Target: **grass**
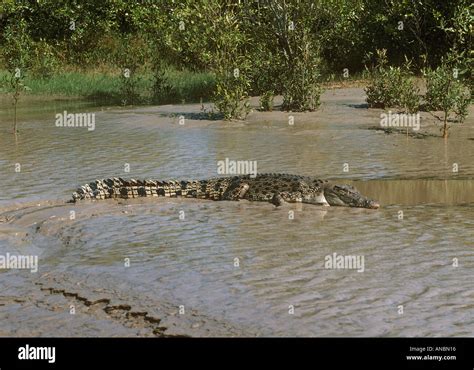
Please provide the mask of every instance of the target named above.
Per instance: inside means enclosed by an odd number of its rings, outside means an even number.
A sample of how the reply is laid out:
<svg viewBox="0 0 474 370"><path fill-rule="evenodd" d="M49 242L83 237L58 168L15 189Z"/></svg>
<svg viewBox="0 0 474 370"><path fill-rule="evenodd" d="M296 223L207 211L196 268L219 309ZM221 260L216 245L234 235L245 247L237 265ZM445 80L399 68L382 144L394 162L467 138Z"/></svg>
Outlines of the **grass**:
<svg viewBox="0 0 474 370"><path fill-rule="evenodd" d="M59 72L48 78L39 78L26 74L25 83L31 90L26 94L31 95L46 95L62 96L97 101L102 101L110 103L119 103L123 100L121 94L121 79L119 74L75 71ZM209 100L214 90L215 80L213 74L202 72L179 71L170 69L166 71L167 80L173 91L173 99L169 103L199 102L201 98L205 101ZM143 104L151 103L153 80L151 73L137 74L136 90L140 96L139 102ZM0 74L0 81L7 76L7 72L3 70ZM1 86L0 93L7 93Z"/></svg>
<svg viewBox="0 0 474 370"><path fill-rule="evenodd" d="M65 70L47 78L36 77L29 73L24 81L31 90L26 95L46 97L50 96L70 98L80 98L85 100L111 104L121 104L124 98L121 94L121 79L118 71L110 69L97 68L97 70L85 71ZM167 69L165 75L171 88L171 94L165 103L198 103L201 99L205 102L209 101L215 89L215 78L213 74L205 72L194 72L185 70ZM152 98L153 76L150 72L143 72L137 75L136 90L139 95L138 104L152 104L156 103ZM362 72L346 79L338 75L330 75L323 82L324 88L335 88L342 87L365 86L365 76ZM9 74L4 70L0 70L0 81ZM6 93L0 85L0 94Z"/></svg>
<svg viewBox="0 0 474 370"><path fill-rule="evenodd" d="M214 75L207 73L196 73L188 71L182 71L168 70L166 74L168 81L179 100L180 101L184 100L186 102L198 102L201 98L205 101L209 101L214 90L215 84L215 80Z"/></svg>

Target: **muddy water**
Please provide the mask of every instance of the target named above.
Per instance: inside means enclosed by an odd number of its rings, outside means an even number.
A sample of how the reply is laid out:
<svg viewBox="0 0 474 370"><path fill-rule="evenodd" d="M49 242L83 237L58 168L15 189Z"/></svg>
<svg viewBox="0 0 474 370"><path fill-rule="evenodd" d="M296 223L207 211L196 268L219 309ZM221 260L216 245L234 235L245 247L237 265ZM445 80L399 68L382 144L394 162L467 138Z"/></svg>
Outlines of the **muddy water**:
<svg viewBox="0 0 474 370"><path fill-rule="evenodd" d="M39 273L16 270L0 272L4 284L0 297L1 335L156 335L147 325L153 320L138 321L142 310L159 319L167 334L214 335L380 336L474 336L474 204L474 126L472 118L453 130L449 142L433 137L419 139L367 129L378 125L380 112L362 108L364 97L360 89L345 89L326 92L320 112L294 115L295 125L288 125L288 112L253 113L245 123L228 123L202 119L197 105L151 107L136 109L83 107L46 104L41 111L24 110L20 124L21 133L15 142L9 133L8 110L0 113L0 254L10 253L39 255ZM63 204L78 184L110 176L161 178L202 178L216 175L216 161L224 159L257 160L259 172L286 172L318 176L353 183L365 194L379 200L383 207L377 211L295 205L277 208L265 203L200 201L188 199L147 199ZM96 129L55 127L54 114L64 110L96 113ZM364 270L325 268L325 258L334 254L364 257ZM438 133L430 117L422 116L422 131ZM84 305L85 298L91 300L111 302ZM71 321L70 304L79 310ZM179 125L178 116L185 116L185 125ZM131 306L126 315L119 312L125 306ZM21 172L15 172L15 163L21 164ZM186 313L180 315L178 306L183 305ZM130 164L130 173L124 173L125 164ZM178 217L184 211L184 221Z"/></svg>

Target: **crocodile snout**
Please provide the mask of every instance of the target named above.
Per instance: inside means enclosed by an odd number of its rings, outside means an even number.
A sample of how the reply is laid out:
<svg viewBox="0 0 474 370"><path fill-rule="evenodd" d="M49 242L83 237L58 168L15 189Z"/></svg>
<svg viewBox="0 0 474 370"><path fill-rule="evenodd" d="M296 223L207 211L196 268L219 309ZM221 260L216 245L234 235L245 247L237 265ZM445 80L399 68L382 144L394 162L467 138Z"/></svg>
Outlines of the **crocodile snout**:
<svg viewBox="0 0 474 370"><path fill-rule="evenodd" d="M380 204L378 202L374 201L370 201L368 205L368 208L375 209L376 209L380 208Z"/></svg>

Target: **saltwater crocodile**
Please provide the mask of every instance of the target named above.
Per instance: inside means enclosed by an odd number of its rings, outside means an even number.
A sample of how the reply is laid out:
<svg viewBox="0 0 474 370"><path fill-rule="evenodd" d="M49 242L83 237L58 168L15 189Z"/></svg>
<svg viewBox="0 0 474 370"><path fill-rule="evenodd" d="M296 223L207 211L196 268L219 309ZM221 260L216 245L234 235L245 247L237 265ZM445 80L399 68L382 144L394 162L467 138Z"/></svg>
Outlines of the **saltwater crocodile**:
<svg viewBox="0 0 474 370"><path fill-rule="evenodd" d="M80 187L73 194L71 203L84 199L128 198L145 197L184 197L204 199L237 201L243 199L251 201L267 201L279 206L286 202L293 203L298 202L326 206L344 206L376 209L380 207L377 202L364 196L351 185L339 185L314 177L284 174L259 174L254 177L249 175L226 177L219 177L202 180L183 181L171 180L166 181L125 179L119 178L111 178L95 181Z"/></svg>

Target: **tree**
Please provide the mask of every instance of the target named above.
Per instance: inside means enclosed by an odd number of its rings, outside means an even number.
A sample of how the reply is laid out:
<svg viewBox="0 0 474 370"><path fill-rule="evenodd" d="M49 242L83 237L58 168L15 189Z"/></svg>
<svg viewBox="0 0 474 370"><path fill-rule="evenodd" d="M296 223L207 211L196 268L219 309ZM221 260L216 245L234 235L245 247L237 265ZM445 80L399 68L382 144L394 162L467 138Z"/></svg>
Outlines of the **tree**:
<svg viewBox="0 0 474 370"><path fill-rule="evenodd" d="M457 70L452 64L453 58L443 60L442 64L434 70L429 69L425 71L427 86L427 90L425 98L428 106L430 110L443 112L443 120L442 135L444 139L448 138L448 133L449 127L448 122L450 114L454 114L456 119L461 123L467 115L467 109L471 99L471 96L468 88L459 78Z"/></svg>
<svg viewBox="0 0 474 370"><path fill-rule="evenodd" d="M16 135L18 131L17 126L17 106L22 92L30 89L24 83L27 67L28 69L32 43L28 33L26 23L23 19L19 19L17 23L11 23L5 28L3 36L4 53L4 57L8 72L8 76L5 77L3 84L13 99L14 113L13 131Z"/></svg>
<svg viewBox="0 0 474 370"><path fill-rule="evenodd" d="M258 58L266 62L259 63L264 66L273 65L273 74L269 79L281 80L281 88L283 95L283 109L299 111L312 110L318 108L321 90L318 83L320 62L319 53L319 46L311 27L317 16L316 4L310 2L298 1L290 3L284 0L277 0L273 1L264 1L254 14L258 20L255 24L255 28L253 42L262 44L261 53ZM269 90L276 87L269 84Z"/></svg>

